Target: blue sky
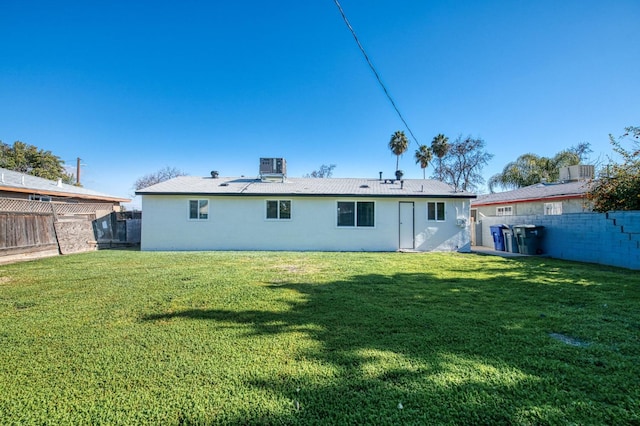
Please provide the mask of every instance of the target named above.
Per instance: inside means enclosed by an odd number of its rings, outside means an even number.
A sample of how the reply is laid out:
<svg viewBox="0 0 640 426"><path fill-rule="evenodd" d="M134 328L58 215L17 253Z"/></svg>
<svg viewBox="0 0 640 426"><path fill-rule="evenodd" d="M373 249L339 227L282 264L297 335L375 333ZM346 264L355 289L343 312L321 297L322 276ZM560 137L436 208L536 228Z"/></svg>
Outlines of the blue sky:
<svg viewBox="0 0 640 426"><path fill-rule="evenodd" d="M335 177L377 177L379 170L392 177L396 160L386 146L393 131L405 129L363 58L332 0L266 2L262 1L58 1L2 0L0 7L0 139L7 144L19 140L53 152L73 167L77 157L83 158L82 182L85 187L119 196L130 196L135 179L169 165L189 174L207 176L212 169L224 176L257 175L260 157L285 157L289 176L302 176L325 164L336 164ZM489 1L341 0L342 7L420 145L427 144L441 132L453 139L460 134L483 138L494 158L484 172L486 179L526 152L549 156L581 142L591 142L593 160L611 153L608 133L621 134L625 126L640 125L640 44L639 40L640 4L638 0ZM399 160L407 178L423 177L412 156L417 146L413 140L409 151Z"/></svg>

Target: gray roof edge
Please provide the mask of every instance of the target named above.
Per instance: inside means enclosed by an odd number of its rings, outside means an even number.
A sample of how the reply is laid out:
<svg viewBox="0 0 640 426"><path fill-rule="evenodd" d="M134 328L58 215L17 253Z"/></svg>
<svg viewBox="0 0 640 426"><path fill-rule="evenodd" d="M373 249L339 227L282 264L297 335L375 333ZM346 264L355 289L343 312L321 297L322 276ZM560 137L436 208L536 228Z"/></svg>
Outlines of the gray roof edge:
<svg viewBox="0 0 640 426"><path fill-rule="evenodd" d="M427 194L421 193L399 194L368 194L346 193L328 193L324 194L304 193L245 193L233 192L223 193L201 192L154 192L136 191L135 195L159 195L182 196L237 197L297 197L320 198L343 198L347 197L354 198L448 198L455 198L472 199L477 198L477 195L469 193L449 194Z"/></svg>
<svg viewBox="0 0 640 426"><path fill-rule="evenodd" d="M32 192L38 194L57 195L63 197L74 197L90 199L92 198L99 199L107 199L111 201L124 202L131 201L127 198L103 193L82 187L78 187L58 181L47 179L7 169L0 168L0 172L2 175L0 185L8 190L14 189L18 192Z"/></svg>

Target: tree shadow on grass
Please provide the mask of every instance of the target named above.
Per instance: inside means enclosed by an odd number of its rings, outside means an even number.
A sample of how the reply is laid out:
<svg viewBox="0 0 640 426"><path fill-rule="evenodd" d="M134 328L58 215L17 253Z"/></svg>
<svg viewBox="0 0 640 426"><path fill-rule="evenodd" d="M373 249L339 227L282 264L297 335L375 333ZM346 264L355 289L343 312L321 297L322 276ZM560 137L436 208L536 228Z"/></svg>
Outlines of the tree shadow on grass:
<svg viewBox="0 0 640 426"><path fill-rule="evenodd" d="M275 374L263 374L259 368L243 379L245 385L263 390L291 402L281 413L266 413L248 409L235 418L238 423L313 424L444 424L545 424L590 419L598 423L633 418L632 401L640 395L623 379L630 376L631 359L617 357L618 366L592 362L594 358L606 359L607 354L602 345L591 348L568 347L548 337L550 333L590 319L597 310L583 286L574 285L575 277L557 272L557 285L532 285L524 262L520 272L509 269L509 279L439 279L432 273L384 275L359 275L347 280L327 283L281 282L264 284L273 292L297 292L300 297L283 311L222 309L192 309L148 315L143 320L154 321L179 319L215 321L222 326L236 325L248 330L245 339L301 333L316 344L311 348L292 348L290 364ZM624 377L615 379L616 392L601 385L613 373ZM563 302L568 300L583 305L581 313ZM326 367L322 372L309 369L309 362ZM581 363L579 372L573 367Z"/></svg>

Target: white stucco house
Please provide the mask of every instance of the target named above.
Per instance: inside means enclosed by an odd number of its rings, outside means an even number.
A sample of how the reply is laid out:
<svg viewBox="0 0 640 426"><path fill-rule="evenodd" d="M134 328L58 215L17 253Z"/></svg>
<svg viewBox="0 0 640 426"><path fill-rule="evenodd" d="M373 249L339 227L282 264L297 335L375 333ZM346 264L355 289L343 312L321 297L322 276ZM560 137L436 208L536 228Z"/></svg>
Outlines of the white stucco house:
<svg viewBox="0 0 640 426"><path fill-rule="evenodd" d="M212 177L181 176L140 190L135 193L141 196L143 212L141 250L280 250L309 251L391 251L404 250L427 251L470 251L470 202L476 195L466 192L456 192L449 185L433 180L403 180L332 178L288 178L284 176L264 176L257 178L219 178L212 173Z"/></svg>

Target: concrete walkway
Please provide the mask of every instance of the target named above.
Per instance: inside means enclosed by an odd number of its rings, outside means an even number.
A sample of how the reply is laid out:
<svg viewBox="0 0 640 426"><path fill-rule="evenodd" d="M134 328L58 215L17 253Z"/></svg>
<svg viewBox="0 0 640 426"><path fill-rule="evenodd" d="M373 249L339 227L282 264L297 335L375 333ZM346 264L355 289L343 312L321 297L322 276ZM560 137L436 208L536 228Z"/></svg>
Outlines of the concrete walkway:
<svg viewBox="0 0 640 426"><path fill-rule="evenodd" d="M499 256L507 258L526 257L530 255L528 255L517 253L508 252L495 250L495 249L483 246L471 246L471 252L474 253Z"/></svg>

